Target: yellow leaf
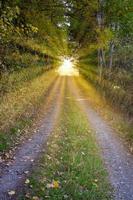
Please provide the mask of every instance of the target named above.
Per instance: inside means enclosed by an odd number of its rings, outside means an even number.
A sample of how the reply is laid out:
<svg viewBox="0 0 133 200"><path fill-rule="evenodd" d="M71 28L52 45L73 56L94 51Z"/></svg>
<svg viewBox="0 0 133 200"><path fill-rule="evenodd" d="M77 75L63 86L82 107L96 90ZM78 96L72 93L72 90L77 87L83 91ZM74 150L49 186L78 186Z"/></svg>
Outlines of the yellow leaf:
<svg viewBox="0 0 133 200"><path fill-rule="evenodd" d="M53 188L59 188L59 182L54 180L52 184L53 184Z"/></svg>

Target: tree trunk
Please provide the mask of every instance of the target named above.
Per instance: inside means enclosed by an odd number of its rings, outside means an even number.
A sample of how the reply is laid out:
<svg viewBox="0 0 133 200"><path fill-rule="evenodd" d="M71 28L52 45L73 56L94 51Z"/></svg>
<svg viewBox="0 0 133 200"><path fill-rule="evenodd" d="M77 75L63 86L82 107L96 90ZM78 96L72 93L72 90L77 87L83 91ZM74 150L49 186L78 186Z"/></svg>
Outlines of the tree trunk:
<svg viewBox="0 0 133 200"><path fill-rule="evenodd" d="M106 67L106 64L105 53L102 47L101 51L102 61L103 67Z"/></svg>
<svg viewBox="0 0 133 200"><path fill-rule="evenodd" d="M99 71L100 80L101 82L102 78L103 67L106 66L105 58L105 54L103 48L99 48L98 51L98 59ZM99 30L102 31L104 27L103 19L102 4L103 3L102 0L99 0L98 3L99 9L98 7L97 17L97 21Z"/></svg>

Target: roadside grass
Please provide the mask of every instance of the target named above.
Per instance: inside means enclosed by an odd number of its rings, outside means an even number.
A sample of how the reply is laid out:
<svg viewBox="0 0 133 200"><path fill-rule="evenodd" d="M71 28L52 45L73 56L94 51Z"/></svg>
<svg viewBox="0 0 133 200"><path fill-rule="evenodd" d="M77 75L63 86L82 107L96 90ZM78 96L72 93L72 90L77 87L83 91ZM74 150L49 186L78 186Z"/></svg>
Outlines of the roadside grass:
<svg viewBox="0 0 133 200"><path fill-rule="evenodd" d="M35 78L41 75L46 72L46 67L42 66L44 67L37 66L33 66L31 67L23 68L13 72L7 73L2 73L0 79L0 102L1 102L3 97L5 94L20 88L20 87L24 86L27 82L31 81Z"/></svg>
<svg viewBox="0 0 133 200"><path fill-rule="evenodd" d="M126 69L114 68L111 70L107 68L104 68L102 72L102 76L100 79L99 75L99 71L96 65L92 65L86 64L87 65L81 64L83 65L78 67L80 68L79 70L80 72L86 80L94 86L96 87L97 91L101 93L101 95L105 97L110 105L122 113L129 118L131 118L133 114L133 103L132 105L133 97L132 89L133 77L133 73L129 70L127 71Z"/></svg>
<svg viewBox="0 0 133 200"><path fill-rule="evenodd" d="M47 149L40 160L30 176L28 186L25 186L24 193L26 193L19 198L22 200L33 199L42 200L46 199L55 200L61 200L65 199L72 200L111 200L110 191L111 188L108 182L107 173L104 167L103 161L101 159L99 153L99 148L96 143L94 135L88 124L87 118L80 109L76 102L68 92L65 93L69 96L69 98L65 98L62 110L61 116L55 130L49 139L47 143Z"/></svg>
<svg viewBox="0 0 133 200"><path fill-rule="evenodd" d="M19 136L23 134L26 129L27 128L31 126L32 124L33 117L29 117L31 118L24 118L17 121L16 122L12 128L11 128L6 132L0 132L0 153L5 153L5 151L12 150L9 148L13 147L13 145L18 143L18 137L20 140ZM8 156L10 155L8 154L7 154Z"/></svg>
<svg viewBox="0 0 133 200"><path fill-rule="evenodd" d="M133 152L133 125L131 120L130 120L119 111L112 107L108 101L93 85L88 81L84 79L85 78L81 76L79 77L75 77L75 80L81 90L81 94L83 92L89 100L90 103L96 111L104 117L104 119L108 121L121 136L122 137L126 140L125 141L129 147L130 151Z"/></svg>
<svg viewBox="0 0 133 200"><path fill-rule="evenodd" d="M33 67L25 69L21 71L10 74L6 78L1 80L1 89L4 88L4 84L5 79L7 80L6 88L2 95L1 94L0 101L0 151L2 152L6 150L15 142L15 138L19 136L22 132L25 127L30 125L32 123L32 119L35 114L36 114L37 110L44 101L45 94L57 75L56 74L53 70L49 71L45 71L44 68L35 66L37 67Z"/></svg>

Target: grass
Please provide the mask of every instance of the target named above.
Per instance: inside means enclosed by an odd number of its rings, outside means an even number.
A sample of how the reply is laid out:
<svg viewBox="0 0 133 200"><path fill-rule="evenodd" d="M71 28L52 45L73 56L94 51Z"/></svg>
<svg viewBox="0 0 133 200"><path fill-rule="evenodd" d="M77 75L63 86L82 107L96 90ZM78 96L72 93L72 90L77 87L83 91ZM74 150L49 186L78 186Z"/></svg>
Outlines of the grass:
<svg viewBox="0 0 133 200"><path fill-rule="evenodd" d="M3 153L4 151L8 151L10 148L14 146L14 144L18 142L18 137L19 139L21 134L22 135L26 129L27 128L32 125L32 122L33 118L31 117L29 118L24 118L17 121L12 128L11 128L6 132L2 131L4 132L0 132L0 152Z"/></svg>
<svg viewBox="0 0 133 200"><path fill-rule="evenodd" d="M97 146L93 133L88 124L86 117L80 109L73 98L66 98L65 100L60 119L56 127L54 132L49 139L47 143L47 152L42 157L38 165L34 170L30 178L29 186L25 188L25 195L19 199L40 199L61 200L65 199L72 200L104 200L111 199L109 193L110 187L107 180L107 174L102 161L99 155L99 149Z"/></svg>
<svg viewBox="0 0 133 200"><path fill-rule="evenodd" d="M1 95L0 96L0 102L2 101L3 95L12 91L14 91L18 89L23 86L25 86L26 83L32 81L36 78L40 76L44 73L46 72L46 68L45 66L41 67L37 65L35 66L24 68L22 68L22 69L18 71L14 71L11 73L5 73L1 74L0 81L0 94L3 94Z"/></svg>
<svg viewBox="0 0 133 200"><path fill-rule="evenodd" d="M80 89L81 87L81 92L86 95L89 100L90 103L94 109L104 117L104 119L108 121L115 129L125 140L125 141L132 152L133 142L133 128L132 121L130 120L125 116L117 109L110 105L110 104L107 98L103 96L101 92L94 87L92 83L87 80L83 79L85 78L81 76L74 79L76 80L76 81L79 86Z"/></svg>
<svg viewBox="0 0 133 200"><path fill-rule="evenodd" d="M79 66L81 74L90 82L94 83L93 84L97 89L108 101L112 107L113 107L118 110L122 113L128 117L132 117L133 113L133 107L132 102L133 98L132 91L132 85L133 75L132 70L122 69L117 68L113 68L112 70L106 68L106 70L104 67L102 74L102 78L99 77L99 71L97 67L93 65L87 64L81 64L83 65Z"/></svg>
<svg viewBox="0 0 133 200"><path fill-rule="evenodd" d="M44 104L44 98L47 91L49 87L52 83L56 77L56 73L53 71L45 71L43 67L39 67L35 66L37 67L33 67L21 70L22 71L12 73L5 77L2 77L1 82L1 86L2 90L0 100L0 151L3 151L8 149L14 141L17 136L18 138L21 133L24 128L24 127L30 124L32 120L32 117L36 114L37 110L43 102Z"/></svg>

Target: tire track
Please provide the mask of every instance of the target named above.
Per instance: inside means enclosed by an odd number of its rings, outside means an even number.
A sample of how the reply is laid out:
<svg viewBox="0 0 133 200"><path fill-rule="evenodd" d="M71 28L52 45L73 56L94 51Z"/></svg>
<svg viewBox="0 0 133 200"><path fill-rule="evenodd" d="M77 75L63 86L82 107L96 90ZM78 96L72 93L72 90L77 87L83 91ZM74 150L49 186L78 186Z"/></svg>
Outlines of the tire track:
<svg viewBox="0 0 133 200"><path fill-rule="evenodd" d="M71 92L74 96L85 113L92 128L95 132L96 138L98 143L101 148L102 155L105 162L105 164L109 174L110 181L114 189L114 199L117 200L133 200L133 155L129 152L128 151L124 145L122 139L120 139L118 135L113 130L102 118L90 105L87 97L82 91L81 93L80 85L76 83L74 79L73 78L69 78L67 82Z"/></svg>
<svg viewBox="0 0 133 200"><path fill-rule="evenodd" d="M35 161L39 158L41 154L44 150L44 145L46 142L48 137L52 131L54 127L59 116L62 101L65 83L65 79L60 77L59 76L51 90L51 91L47 97L45 102L46 102L44 110L45 115L43 119L41 120L37 126L38 128L35 134L34 134L29 138L21 145L17 148L14 154L14 158L15 158L12 163L9 163L9 166L5 169L3 171L2 175L0 179L0 199L3 200L13 199L13 200L17 199L17 195L22 189L27 176L26 173L30 171L31 171L32 167L33 166ZM7 193L10 191L15 191L15 195L11 196Z"/></svg>

